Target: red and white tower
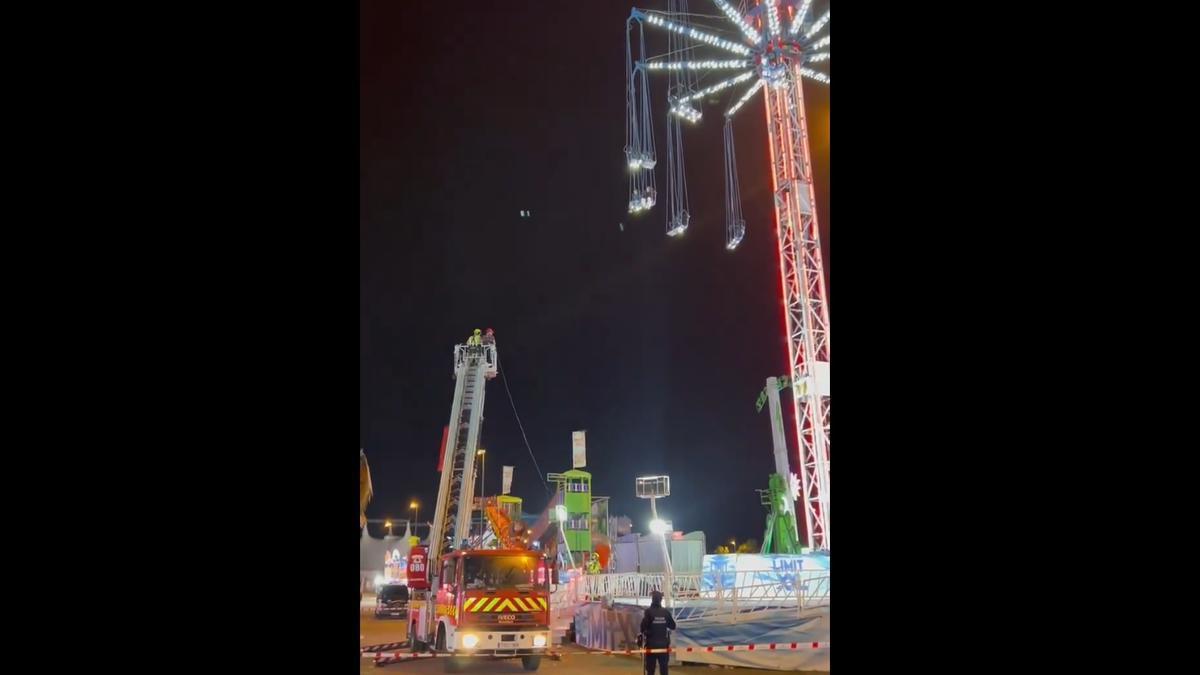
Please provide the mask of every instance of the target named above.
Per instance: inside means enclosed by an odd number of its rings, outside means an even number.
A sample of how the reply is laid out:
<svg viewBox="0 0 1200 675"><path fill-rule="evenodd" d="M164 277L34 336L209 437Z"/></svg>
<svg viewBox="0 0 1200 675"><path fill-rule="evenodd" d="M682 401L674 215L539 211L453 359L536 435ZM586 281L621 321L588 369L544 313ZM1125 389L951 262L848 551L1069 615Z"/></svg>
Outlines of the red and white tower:
<svg viewBox="0 0 1200 675"><path fill-rule="evenodd" d="M813 69L811 65L829 61L828 2L823 13L813 11L814 0L751 0L736 8L724 0L712 0L740 33L740 40L721 37L719 28L697 27L684 0L670 0L667 13L634 9L628 21L627 58L627 154L630 170L630 212L643 211L655 206L655 157L646 74L656 71L700 73L722 70L743 70L739 75L700 89L699 78L672 77L668 125L678 125L680 120L694 123L702 117L697 105L709 96L743 82L754 82L725 112L727 248L734 251L744 235L731 123L734 116L760 88L764 90L779 260L790 375L793 387L793 417L799 448L800 487L796 505L806 527L805 543L813 550L830 550L830 349L829 318L802 82L806 79L829 85L829 74ZM678 212L667 213L667 234L678 237L687 229L686 194L678 132L669 126L668 186L686 196ZM665 56L649 57L646 52L643 23L671 32L672 47ZM704 60L694 57L702 49L723 50L741 58ZM678 53L690 54L691 60L671 60ZM683 49L673 43L684 40ZM639 40L632 39L635 26Z"/></svg>

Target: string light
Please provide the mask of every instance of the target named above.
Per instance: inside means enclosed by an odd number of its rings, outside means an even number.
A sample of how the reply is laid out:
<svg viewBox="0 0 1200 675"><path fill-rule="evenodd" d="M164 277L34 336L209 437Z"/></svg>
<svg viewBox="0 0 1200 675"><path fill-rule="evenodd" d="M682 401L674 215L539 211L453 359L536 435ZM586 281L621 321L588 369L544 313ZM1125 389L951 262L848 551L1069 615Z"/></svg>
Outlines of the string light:
<svg viewBox="0 0 1200 675"><path fill-rule="evenodd" d="M801 75L822 83L829 84L831 78L823 73L807 68L800 68Z"/></svg>
<svg viewBox="0 0 1200 675"><path fill-rule="evenodd" d="M810 38L818 32L829 22L830 16L830 12L828 9L813 25L806 34L805 39Z"/></svg>
<svg viewBox="0 0 1200 675"><path fill-rule="evenodd" d="M682 70L723 69L734 69L748 67L752 64L747 60L707 60L705 61L693 61L673 62L655 61L644 63L645 68L652 70L669 70L673 71Z"/></svg>
<svg viewBox="0 0 1200 675"><path fill-rule="evenodd" d="M760 79L726 112L726 117L731 117L743 106L744 106L757 91L762 88L765 83L764 79Z"/></svg>
<svg viewBox="0 0 1200 675"><path fill-rule="evenodd" d="M725 13L727 17L739 27L750 42L756 45L761 42L762 38L754 28L750 26L738 12L724 0L714 0L715 4Z"/></svg>
<svg viewBox="0 0 1200 675"><path fill-rule="evenodd" d="M789 31L793 35L797 34L802 24L804 19L812 4L812 0L805 0L799 11L796 14Z"/></svg>
<svg viewBox="0 0 1200 675"><path fill-rule="evenodd" d="M778 0L767 0L768 14L768 24L771 37L778 37L779 33L780 25L778 7Z"/></svg>
<svg viewBox="0 0 1200 675"><path fill-rule="evenodd" d="M747 47L713 35L663 19L657 14L642 12L634 10L635 16L643 16L647 22L687 36L692 39L703 43L718 47L746 56L751 55L751 50Z"/></svg>
<svg viewBox="0 0 1200 675"><path fill-rule="evenodd" d="M679 102L684 103L693 100L700 99L710 94L718 92L748 79L754 76L754 71L748 71L736 77L713 85L688 96L681 98Z"/></svg>

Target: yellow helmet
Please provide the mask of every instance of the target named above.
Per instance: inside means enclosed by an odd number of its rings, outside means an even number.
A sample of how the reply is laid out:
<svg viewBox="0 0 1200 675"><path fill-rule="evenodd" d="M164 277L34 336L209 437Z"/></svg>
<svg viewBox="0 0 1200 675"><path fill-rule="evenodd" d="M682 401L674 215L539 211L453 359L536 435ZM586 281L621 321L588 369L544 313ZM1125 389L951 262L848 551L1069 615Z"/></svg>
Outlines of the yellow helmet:
<svg viewBox="0 0 1200 675"><path fill-rule="evenodd" d="M474 331L474 335L481 335L481 330L479 329L475 329Z"/></svg>

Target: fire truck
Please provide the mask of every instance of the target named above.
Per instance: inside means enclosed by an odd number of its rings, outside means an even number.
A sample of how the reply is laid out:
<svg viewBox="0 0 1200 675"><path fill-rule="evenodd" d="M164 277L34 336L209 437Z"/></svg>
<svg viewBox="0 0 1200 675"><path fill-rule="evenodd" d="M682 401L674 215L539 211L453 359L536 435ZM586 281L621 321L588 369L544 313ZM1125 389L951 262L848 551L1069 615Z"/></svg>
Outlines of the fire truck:
<svg viewBox="0 0 1200 675"><path fill-rule="evenodd" d="M444 660L446 672L457 672L463 665L462 657L521 658L525 671L536 671L550 644L550 584L557 580L555 567L538 552L525 548L523 539L511 536L508 520L498 520L494 501L474 499L475 459L482 423L486 380L496 377L498 366L495 341L484 344L461 344L454 347L454 375L456 382L449 427L444 431L439 459L440 484L428 548L424 553L428 566L428 578L418 581L410 607L409 634L413 651L431 650L449 656ZM485 508L501 548L481 549L483 537L471 537L472 507L489 501ZM414 588L414 570L409 566L410 588Z"/></svg>

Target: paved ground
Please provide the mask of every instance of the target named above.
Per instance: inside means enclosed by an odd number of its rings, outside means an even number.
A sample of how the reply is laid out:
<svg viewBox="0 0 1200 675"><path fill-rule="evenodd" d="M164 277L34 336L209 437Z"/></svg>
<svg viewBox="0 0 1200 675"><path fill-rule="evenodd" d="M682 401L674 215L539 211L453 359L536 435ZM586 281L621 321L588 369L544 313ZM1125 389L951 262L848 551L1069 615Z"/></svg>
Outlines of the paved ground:
<svg viewBox="0 0 1200 675"><path fill-rule="evenodd" d="M593 655L573 645L565 645L559 649L564 654L559 662L544 657L538 672L586 675L617 675L621 673L636 675L642 672L640 659L636 657ZM361 644L368 645L407 640L405 620L377 620L367 612L360 621ZM425 660L402 662L380 667L374 666L371 658L361 659L360 674L386 675L392 673L432 674L444 672L444 661L437 658ZM520 659L506 660L473 659L462 672L475 675L517 673L525 673ZM739 668L722 668L694 666L671 666L670 673L682 675L713 675L717 672L731 672L766 674L774 671Z"/></svg>

